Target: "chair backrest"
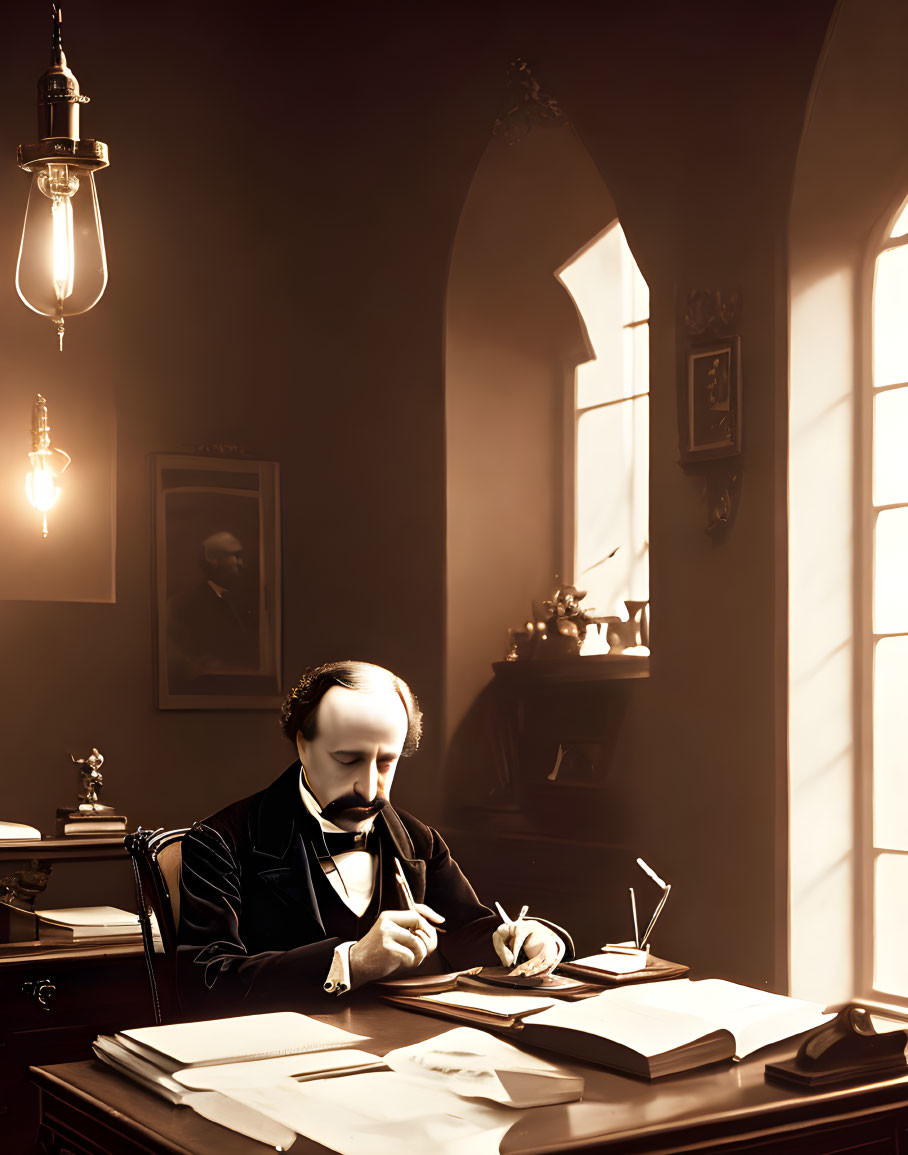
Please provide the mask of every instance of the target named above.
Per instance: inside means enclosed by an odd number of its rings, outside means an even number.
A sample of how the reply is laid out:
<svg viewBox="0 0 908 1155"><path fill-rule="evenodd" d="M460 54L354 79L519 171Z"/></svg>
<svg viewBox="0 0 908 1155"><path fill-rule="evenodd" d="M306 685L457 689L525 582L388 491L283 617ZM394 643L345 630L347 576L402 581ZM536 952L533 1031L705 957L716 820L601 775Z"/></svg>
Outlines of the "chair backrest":
<svg viewBox="0 0 908 1155"><path fill-rule="evenodd" d="M149 831L141 829L126 835L125 844L133 865L138 912L142 931L145 956L156 1023L178 1021L181 1016L176 980L176 951L180 896L181 842L188 828Z"/></svg>

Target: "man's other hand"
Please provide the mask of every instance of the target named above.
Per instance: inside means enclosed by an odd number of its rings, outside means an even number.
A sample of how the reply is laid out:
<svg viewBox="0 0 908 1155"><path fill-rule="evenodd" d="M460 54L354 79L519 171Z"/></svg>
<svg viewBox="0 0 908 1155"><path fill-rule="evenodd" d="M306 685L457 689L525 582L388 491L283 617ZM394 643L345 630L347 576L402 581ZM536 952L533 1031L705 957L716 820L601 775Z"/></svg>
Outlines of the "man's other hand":
<svg viewBox="0 0 908 1155"><path fill-rule="evenodd" d="M551 971L565 955L565 945L562 939L549 927L532 919L522 919L515 922L501 924L493 934L493 947L505 967L514 967L510 974L517 976L543 975ZM520 966L515 966L522 950L526 959Z"/></svg>
<svg viewBox="0 0 908 1155"><path fill-rule="evenodd" d="M367 982L384 978L404 968L410 969L419 965L426 957L437 949L437 937L435 925L444 922L444 917L425 904L416 904L416 910L384 910L365 936L352 946L349 957L352 986L357 987Z"/></svg>

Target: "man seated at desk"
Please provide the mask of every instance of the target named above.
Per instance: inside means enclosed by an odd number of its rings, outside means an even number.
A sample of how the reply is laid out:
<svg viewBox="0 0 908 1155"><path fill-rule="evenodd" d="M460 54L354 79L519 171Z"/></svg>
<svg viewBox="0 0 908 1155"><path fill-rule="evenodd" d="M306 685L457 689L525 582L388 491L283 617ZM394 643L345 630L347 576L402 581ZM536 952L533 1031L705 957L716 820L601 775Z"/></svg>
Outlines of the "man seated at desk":
<svg viewBox="0 0 908 1155"><path fill-rule="evenodd" d="M340 994L373 980L402 975L425 963L439 972L501 962L527 975L548 971L563 957L568 936L533 918L505 924L479 901L437 832L389 804L389 795L399 758L414 753L421 734L422 714L408 685L387 670L361 661L327 663L308 671L283 703L280 725L300 757L267 789L233 804L193 827L183 839L178 974L183 1013L223 1013L292 1006L314 990ZM394 873L399 859L416 907L411 910Z"/></svg>

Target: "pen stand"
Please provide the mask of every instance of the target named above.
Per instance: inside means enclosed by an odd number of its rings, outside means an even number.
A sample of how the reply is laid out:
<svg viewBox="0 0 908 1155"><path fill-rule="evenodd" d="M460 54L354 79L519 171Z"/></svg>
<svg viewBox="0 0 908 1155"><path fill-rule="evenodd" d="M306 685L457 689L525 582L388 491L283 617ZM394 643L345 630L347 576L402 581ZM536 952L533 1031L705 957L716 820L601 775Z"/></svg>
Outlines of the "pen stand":
<svg viewBox="0 0 908 1155"><path fill-rule="evenodd" d="M627 962L627 971L644 970L649 962L650 948L649 944L642 948L637 948L633 942L623 942L618 944L606 943L601 948L603 953L616 955Z"/></svg>

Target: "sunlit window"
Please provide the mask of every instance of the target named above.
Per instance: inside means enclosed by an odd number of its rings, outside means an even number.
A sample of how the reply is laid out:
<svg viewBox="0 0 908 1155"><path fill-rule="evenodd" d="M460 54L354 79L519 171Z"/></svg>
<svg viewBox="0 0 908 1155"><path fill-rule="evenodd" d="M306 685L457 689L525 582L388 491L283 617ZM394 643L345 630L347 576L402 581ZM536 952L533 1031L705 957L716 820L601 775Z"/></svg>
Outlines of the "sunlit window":
<svg viewBox="0 0 908 1155"><path fill-rule="evenodd" d="M624 601L646 601L649 596L648 538L649 405L649 291L617 221L560 269L557 276L570 294L585 325L592 357L575 370L570 479L567 515L573 527L573 583L589 591L586 603L597 616L628 617ZM600 635L590 632L583 653L607 649L604 629Z"/></svg>
<svg viewBox="0 0 908 1155"><path fill-rule="evenodd" d="M873 528L872 633L873 661L872 686L872 831L869 855L874 926L873 989L882 996L908 999L908 702L908 426L908 207L906 203L876 259L872 311L872 482L871 515Z"/></svg>

